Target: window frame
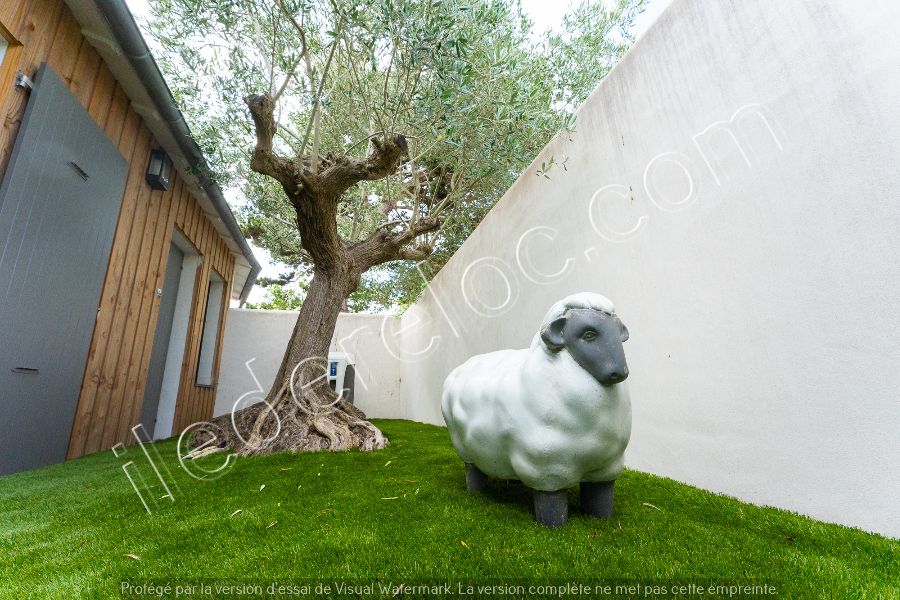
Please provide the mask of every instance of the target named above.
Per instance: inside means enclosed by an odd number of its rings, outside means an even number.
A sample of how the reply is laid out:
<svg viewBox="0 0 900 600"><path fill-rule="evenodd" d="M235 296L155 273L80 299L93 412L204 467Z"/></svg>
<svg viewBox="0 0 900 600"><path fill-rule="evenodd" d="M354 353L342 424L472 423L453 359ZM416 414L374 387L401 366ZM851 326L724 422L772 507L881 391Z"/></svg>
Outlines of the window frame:
<svg viewBox="0 0 900 600"><path fill-rule="evenodd" d="M224 312L227 308L227 281L216 269L210 268L208 274L206 299L202 307L203 312L195 373L193 382L195 387L208 388L215 388L217 384L216 362L219 349L219 340L222 334L223 316ZM211 302L215 297L219 303L212 315L211 312L213 306ZM214 326L209 329L211 316L215 316ZM215 294L214 286L220 286L220 292Z"/></svg>

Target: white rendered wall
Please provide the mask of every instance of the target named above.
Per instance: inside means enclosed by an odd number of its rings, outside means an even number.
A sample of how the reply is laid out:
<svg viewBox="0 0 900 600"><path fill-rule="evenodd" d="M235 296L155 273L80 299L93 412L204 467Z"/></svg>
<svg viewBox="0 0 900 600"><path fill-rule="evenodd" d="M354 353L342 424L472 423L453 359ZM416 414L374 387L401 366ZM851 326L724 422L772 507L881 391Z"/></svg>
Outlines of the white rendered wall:
<svg viewBox="0 0 900 600"><path fill-rule="evenodd" d="M298 314L294 311L245 310L232 308L227 315L214 412L215 417L230 412L238 399L249 392L259 391L254 375L263 389L263 397L268 391L280 365ZM392 339L400 321L395 316L341 313L330 351L348 353L354 358L356 370L354 404L372 418L383 417L396 418L401 416L399 406L400 364L387 350L382 340L383 329Z"/></svg>
<svg viewBox="0 0 900 600"><path fill-rule="evenodd" d="M588 289L611 297L632 334L626 345L634 416L633 437L625 457L629 466L758 503L791 509L818 518L900 537L900 137L900 4L894 0L737 1L677 0L581 107L572 140L558 136L537 158L403 318L401 415L440 425L440 385L450 370L475 353L527 345L547 307L569 293ZM569 160L546 179L536 175L537 167L552 156Z"/></svg>

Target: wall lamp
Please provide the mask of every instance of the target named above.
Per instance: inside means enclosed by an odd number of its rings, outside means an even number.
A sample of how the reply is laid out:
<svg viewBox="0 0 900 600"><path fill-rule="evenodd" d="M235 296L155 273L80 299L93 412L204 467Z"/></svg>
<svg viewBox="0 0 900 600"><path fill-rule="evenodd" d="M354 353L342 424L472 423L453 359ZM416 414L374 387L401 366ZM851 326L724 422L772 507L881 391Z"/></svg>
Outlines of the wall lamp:
<svg viewBox="0 0 900 600"><path fill-rule="evenodd" d="M169 187L173 164L172 160L164 150L160 149L155 149L150 152L150 157L146 175L146 180L152 189L166 191Z"/></svg>

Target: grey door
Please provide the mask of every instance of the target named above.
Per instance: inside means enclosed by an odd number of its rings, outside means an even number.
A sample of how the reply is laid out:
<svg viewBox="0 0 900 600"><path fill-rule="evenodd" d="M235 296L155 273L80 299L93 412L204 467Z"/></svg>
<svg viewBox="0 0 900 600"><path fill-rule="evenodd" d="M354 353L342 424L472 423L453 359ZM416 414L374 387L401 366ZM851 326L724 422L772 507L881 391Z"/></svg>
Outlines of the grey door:
<svg viewBox="0 0 900 600"><path fill-rule="evenodd" d="M127 162L51 69L44 64L37 74L20 131L0 189L0 475L65 460L70 435L113 239L127 171Z"/></svg>
<svg viewBox="0 0 900 600"><path fill-rule="evenodd" d="M183 263L183 253L171 242L163 285L159 311L142 408L140 422L150 440L154 437L155 427L163 378L168 351L180 279Z"/></svg>

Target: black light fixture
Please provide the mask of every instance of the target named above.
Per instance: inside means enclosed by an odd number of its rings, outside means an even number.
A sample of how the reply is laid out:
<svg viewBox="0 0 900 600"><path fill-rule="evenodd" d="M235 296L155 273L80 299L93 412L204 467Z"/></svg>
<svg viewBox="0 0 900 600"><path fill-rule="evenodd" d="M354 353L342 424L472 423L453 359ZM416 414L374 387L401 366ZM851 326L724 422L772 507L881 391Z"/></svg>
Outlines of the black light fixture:
<svg viewBox="0 0 900 600"><path fill-rule="evenodd" d="M165 191L168 190L172 171L173 162L167 153L161 149L153 149L151 153L146 175L146 180L152 189Z"/></svg>

